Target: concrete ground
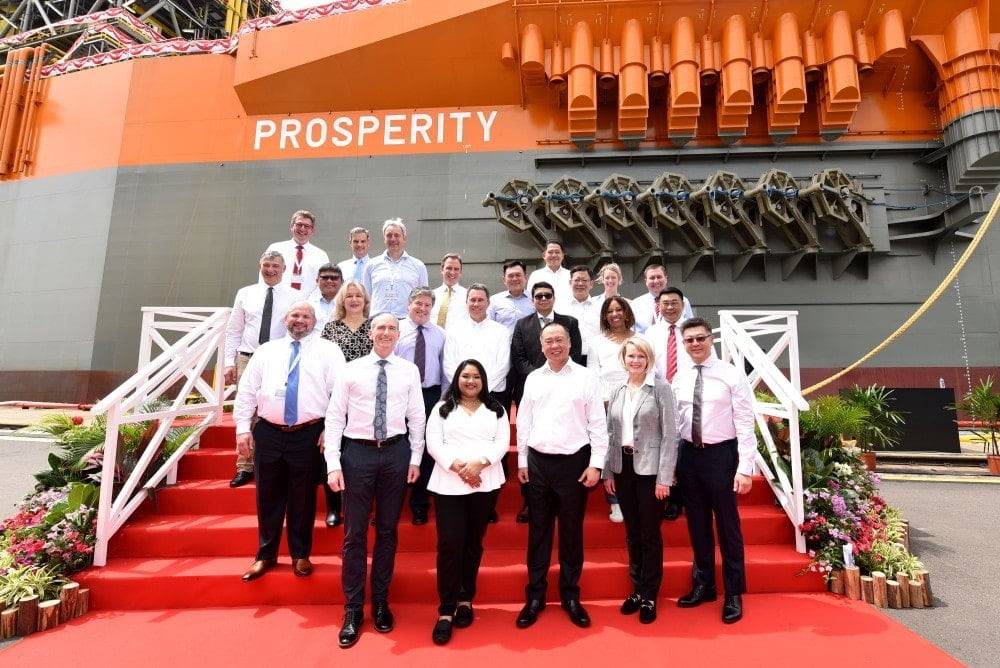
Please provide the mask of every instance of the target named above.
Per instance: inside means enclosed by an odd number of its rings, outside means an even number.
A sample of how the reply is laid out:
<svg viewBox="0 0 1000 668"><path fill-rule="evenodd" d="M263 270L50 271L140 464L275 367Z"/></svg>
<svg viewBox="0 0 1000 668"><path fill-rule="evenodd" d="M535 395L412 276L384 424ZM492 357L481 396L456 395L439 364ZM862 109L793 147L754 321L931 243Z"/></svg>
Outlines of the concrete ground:
<svg viewBox="0 0 1000 668"><path fill-rule="evenodd" d="M946 475L935 466L912 467L908 472L887 475L881 486L883 494L890 503L901 508L911 527L911 548L930 571L935 604L933 608L884 611L889 616L940 647L967 665L975 667L997 666L1000 661L1000 636L996 632L1000 586L993 574L993 560L1000 551L1000 523L991 515L1000 497L1000 476L976 475ZM16 504L35 486L32 474L46 467L47 454L53 449L49 439L13 433L8 426L33 424L49 411L0 408L0 517L12 515ZM12 641L0 642L1 649ZM85 416L85 412L67 411Z"/></svg>

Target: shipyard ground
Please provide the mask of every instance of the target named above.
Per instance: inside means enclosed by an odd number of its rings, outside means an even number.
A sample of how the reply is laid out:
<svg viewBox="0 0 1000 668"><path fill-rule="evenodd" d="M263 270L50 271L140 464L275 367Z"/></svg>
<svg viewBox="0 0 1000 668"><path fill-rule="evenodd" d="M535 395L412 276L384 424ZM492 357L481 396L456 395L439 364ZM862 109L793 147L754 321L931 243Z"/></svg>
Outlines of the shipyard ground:
<svg viewBox="0 0 1000 668"><path fill-rule="evenodd" d="M887 610L883 612L969 666L993 666L1000 655L1000 637L993 633L1000 591L993 576L993 556L1000 552L1000 526L992 514L1000 489L1000 476L989 476L985 470L969 463L911 462L899 452L896 457L879 463L885 474L881 488L889 502L902 508L911 525L911 547L931 572L935 606L929 609ZM31 474L45 467L50 445L46 439L13 433L11 426L35 423L46 411L0 407L0 516L11 515L14 505L33 487ZM851 661L864 655L863 647L845 647L842 659ZM982 452L978 446L963 443L963 452L973 455ZM0 642L1 649L22 640Z"/></svg>

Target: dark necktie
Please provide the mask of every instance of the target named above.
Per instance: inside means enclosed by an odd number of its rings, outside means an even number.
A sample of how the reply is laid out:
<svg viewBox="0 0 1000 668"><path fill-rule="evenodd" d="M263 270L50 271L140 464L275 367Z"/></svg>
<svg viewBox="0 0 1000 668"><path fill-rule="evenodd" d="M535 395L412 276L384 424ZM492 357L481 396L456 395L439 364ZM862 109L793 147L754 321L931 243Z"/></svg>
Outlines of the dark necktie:
<svg viewBox="0 0 1000 668"><path fill-rule="evenodd" d="M672 382L677 372L677 352L676 329L676 325L670 325L670 330L667 345L667 361L666 378L668 382Z"/></svg>
<svg viewBox="0 0 1000 668"><path fill-rule="evenodd" d="M425 377L426 349L426 344L423 329L423 325L418 325L414 353L414 362L418 369L421 382L423 384Z"/></svg>
<svg viewBox="0 0 1000 668"><path fill-rule="evenodd" d="M696 446L702 446L702 396L703 388L702 365L696 365L697 373L692 402L691 437L692 443Z"/></svg>
<svg viewBox="0 0 1000 668"><path fill-rule="evenodd" d="M375 440L380 441L385 440L387 435L387 417L386 413L387 395L387 373L385 367L388 360L381 359L377 361L380 367L377 378L375 401L374 430L374 436Z"/></svg>
<svg viewBox="0 0 1000 668"><path fill-rule="evenodd" d="M263 309L258 340L259 345L264 343L269 342L273 308L273 287L268 287Z"/></svg>
<svg viewBox="0 0 1000 668"><path fill-rule="evenodd" d="M301 345L300 341L294 340L291 344L291 354L289 362L289 371L288 375L285 395L284 418L286 426L293 426L298 423L297 404L297 393L299 381L299 372L300 364L298 359Z"/></svg>

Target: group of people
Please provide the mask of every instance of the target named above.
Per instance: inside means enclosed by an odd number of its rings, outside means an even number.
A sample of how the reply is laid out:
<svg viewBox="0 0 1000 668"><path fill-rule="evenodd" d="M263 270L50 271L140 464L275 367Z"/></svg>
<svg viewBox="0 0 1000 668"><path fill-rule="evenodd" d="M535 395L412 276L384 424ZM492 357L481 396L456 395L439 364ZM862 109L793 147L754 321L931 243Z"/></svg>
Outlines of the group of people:
<svg viewBox="0 0 1000 668"><path fill-rule="evenodd" d="M591 625L578 588L584 561L583 525L589 490L603 481L612 520L623 521L632 587L620 610L653 623L663 574L662 519L678 517L682 495L694 554L692 589L676 603L685 608L716 600L714 518L723 559L723 622L739 621L745 587L743 548L736 497L750 489L755 447L751 393L743 374L714 355L711 324L694 316L682 291L668 286L664 267L652 264L644 270L647 293L632 301L617 293L624 279L618 265L604 265L599 279L604 293L591 297L595 277L588 266L563 267L563 245L550 241L543 254L544 266L529 275L521 260L503 264L504 291L493 294L482 282L461 287L462 258L453 252L441 260L442 286L429 288L426 265L406 252L407 230L401 219L386 220L382 228L385 253L369 257L369 231L356 227L348 232L352 258L336 264L310 242L316 222L311 212L297 211L291 219L292 240L272 244L259 259L259 281L237 292L226 336L224 377L238 384L234 413L237 436L237 469L231 487L255 481L260 547L243 580L254 581L275 566L284 520L294 575L308 577L318 483L325 487L327 527L344 526L341 579L346 603L338 644L346 649L358 642L364 622L369 526L374 527L370 583L371 615L375 630L387 634L395 624L388 597L397 546L397 530L408 486L413 525L427 524L432 496L437 537L438 616L431 639L441 645L474 621L473 603L486 528L494 521L510 438L510 411L516 406L516 475L525 502L515 519L528 524L526 603L515 619L520 629L533 625L545 607L554 532L558 524L559 598L573 624Z"/></svg>

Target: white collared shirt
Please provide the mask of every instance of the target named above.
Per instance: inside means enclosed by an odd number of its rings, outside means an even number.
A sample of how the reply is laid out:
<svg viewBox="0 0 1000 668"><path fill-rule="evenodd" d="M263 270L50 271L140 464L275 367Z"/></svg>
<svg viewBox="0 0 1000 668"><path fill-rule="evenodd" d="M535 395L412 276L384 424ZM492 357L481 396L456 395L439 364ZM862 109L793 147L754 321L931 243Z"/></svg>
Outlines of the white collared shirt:
<svg viewBox="0 0 1000 668"><path fill-rule="evenodd" d="M298 243L293 239L285 241L272 243L266 251L277 251L282 255L285 265L285 270L282 277L282 284L291 287L301 293L299 298L306 299L314 290L318 290L316 279L321 266L330 262L327 252L308 242L303 245L303 261L297 266L296 260ZM301 287L294 288L293 284L297 284Z"/></svg>
<svg viewBox="0 0 1000 668"><path fill-rule="evenodd" d="M428 274L423 262L404 251L398 260L392 260L385 251L370 261L365 267L364 284L370 296L371 302L370 312L372 316L385 312L390 313L401 319L407 316L408 297L413 288L428 285Z"/></svg>
<svg viewBox="0 0 1000 668"><path fill-rule="evenodd" d="M589 297L583 301L578 301L572 294L569 300L561 303L556 310L561 313L572 316L577 319L582 341L582 350L586 354L588 347L598 336L602 336L599 323L601 302L597 297Z"/></svg>
<svg viewBox="0 0 1000 668"><path fill-rule="evenodd" d="M440 409L443 404L439 402L432 410L427 422L426 437L427 451L436 462L427 484L428 491L449 495L460 495L499 489L505 479L503 468L503 458L509 447L510 435L509 419L505 413L501 418L482 404L471 416L459 405L445 418L441 418ZM481 486L477 488L471 487L449 468L455 460L469 461L486 459L491 463L480 472Z"/></svg>
<svg viewBox="0 0 1000 668"><path fill-rule="evenodd" d="M587 367L597 375L601 382L603 401L608 402L613 391L627 379L627 373L624 368L619 357L621 345L601 334L599 337L593 339L587 352Z"/></svg>
<svg viewBox="0 0 1000 668"><path fill-rule="evenodd" d="M459 284L450 287L452 291L449 301L444 324L440 325L447 331L458 323L469 318L466 301L467 289ZM439 314L447 293L448 286L442 285L433 290L435 297L430 316L430 323L438 324Z"/></svg>
<svg viewBox="0 0 1000 668"><path fill-rule="evenodd" d="M644 335L652 347L655 355L655 371L658 378L666 379L668 342L669 342L670 326L668 322L662 320L647 330ZM690 363L690 357L684 346L681 329L684 319L680 318L675 325L675 347L677 354L677 368L678 374L683 365Z"/></svg>
<svg viewBox="0 0 1000 668"><path fill-rule="evenodd" d="M558 307L573 299L572 291L570 283L571 274L569 269L560 266L557 271L552 271L547 265L543 265L542 267L533 271L528 277L526 291L530 298L532 287L539 282L546 282L552 285L555 293L555 304L558 311Z"/></svg>
<svg viewBox="0 0 1000 668"><path fill-rule="evenodd" d="M224 366L234 366L237 352L252 353L258 349L259 343L261 320L269 286L263 282L243 287L237 292L227 325L224 359ZM302 298L300 293L280 283L274 287L269 341L279 339L287 334L284 319L291 305Z"/></svg>
<svg viewBox="0 0 1000 668"><path fill-rule="evenodd" d="M719 359L713 351L710 356L702 365L702 404L701 416L702 442L707 443L717 443L735 438L738 442L739 459L738 474L753 475L756 449L757 445L754 430L753 397L746 377L735 367ZM679 437L691 441L691 417L697 370L692 360L680 365L672 386L678 409Z"/></svg>
<svg viewBox="0 0 1000 668"><path fill-rule="evenodd" d="M285 395L292 356L292 337L286 336L261 345L249 362L240 380L234 407L234 418L237 434L249 433L254 412L263 419L274 424L284 424ZM341 375L346 364L343 354L337 345L322 338L315 331L301 340L298 363L299 375L297 398L297 424L324 417L337 379Z"/></svg>
<svg viewBox="0 0 1000 668"><path fill-rule="evenodd" d="M548 362L528 375L516 415L518 463L519 468L527 467L528 448L547 454L572 454L589 443L591 448L590 467L603 468L608 445L606 419L600 382L592 372L569 359L559 372L553 371Z"/></svg>
<svg viewBox="0 0 1000 668"><path fill-rule="evenodd" d="M324 299L321 292L318 290L311 295L307 301L313 306L316 318L316 324L315 329L321 332L326 324L331 319L335 298L328 301Z"/></svg>
<svg viewBox="0 0 1000 668"><path fill-rule="evenodd" d="M631 303L636 321L636 331L641 333L662 320L656 301L658 296L647 292L640 296L633 299ZM684 306L681 318L686 319L693 317L693 309L687 297L684 297L683 302Z"/></svg>
<svg viewBox="0 0 1000 668"><path fill-rule="evenodd" d="M329 473L341 469L340 456L343 438L374 440L374 430L376 384L379 372L378 360L382 359L374 351L345 365L332 395L326 415L325 456ZM413 363L391 354L385 367L387 376L387 438L408 433L411 451L410 465L419 466L424 448L424 430L426 421L419 372Z"/></svg>
<svg viewBox="0 0 1000 668"><path fill-rule="evenodd" d="M372 260L368 254L360 258L352 257L346 260L341 261L337 265L341 272L345 283L349 281L356 280L363 283L365 267ZM355 279L356 268L358 278ZM358 269L358 264L361 267Z"/></svg>
<svg viewBox="0 0 1000 668"><path fill-rule="evenodd" d="M447 334L444 350L443 371L446 381L450 383L459 364L466 359L475 359L483 365L487 375L488 392L503 392L506 388L506 377L510 369L510 351L512 334L501 324L487 318L478 323L470 318L454 326Z"/></svg>

